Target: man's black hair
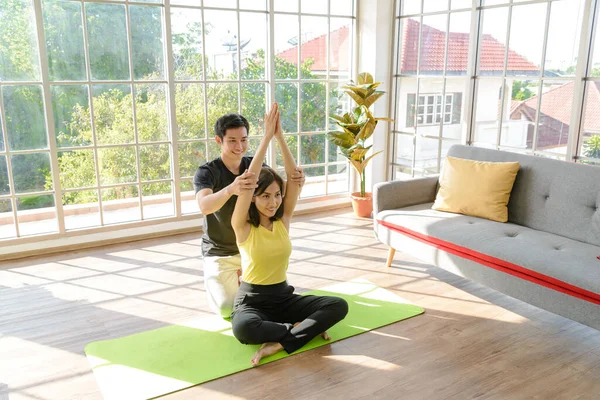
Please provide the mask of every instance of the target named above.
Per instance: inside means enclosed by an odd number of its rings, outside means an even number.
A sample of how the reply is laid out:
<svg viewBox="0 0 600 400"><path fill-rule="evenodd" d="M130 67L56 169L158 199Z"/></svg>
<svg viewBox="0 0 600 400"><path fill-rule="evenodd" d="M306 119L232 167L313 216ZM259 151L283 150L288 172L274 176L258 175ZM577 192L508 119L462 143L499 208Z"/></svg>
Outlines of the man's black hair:
<svg viewBox="0 0 600 400"><path fill-rule="evenodd" d="M249 133L249 124L246 118L239 114L230 113L222 116L216 121L214 127L215 135L221 139L226 135L226 129L232 129L242 127L246 127L247 132Z"/></svg>

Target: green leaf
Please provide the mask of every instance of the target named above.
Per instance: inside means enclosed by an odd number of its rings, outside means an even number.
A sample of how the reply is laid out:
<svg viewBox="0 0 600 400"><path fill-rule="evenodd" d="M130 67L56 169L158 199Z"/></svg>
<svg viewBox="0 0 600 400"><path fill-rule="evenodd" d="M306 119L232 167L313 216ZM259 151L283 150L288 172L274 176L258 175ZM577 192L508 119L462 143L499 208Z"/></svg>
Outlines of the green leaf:
<svg viewBox="0 0 600 400"><path fill-rule="evenodd" d="M353 91L351 90L345 90L345 93L349 95L359 106L363 104L364 100L362 97Z"/></svg>
<svg viewBox="0 0 600 400"><path fill-rule="evenodd" d="M365 140L369 138L373 133L376 127L376 122L374 121L368 121L364 126L358 134L357 136L357 140Z"/></svg>
<svg viewBox="0 0 600 400"><path fill-rule="evenodd" d="M366 72L361 72L363 73L358 74L358 81L359 85L373 83L373 79L372 75Z"/></svg>
<svg viewBox="0 0 600 400"><path fill-rule="evenodd" d="M354 137L346 132L335 131L328 133L328 139L334 144L343 149L345 148L349 148L355 144L355 140Z"/></svg>
<svg viewBox="0 0 600 400"><path fill-rule="evenodd" d="M364 99L364 106L368 108L374 103L376 102L376 100L380 98L386 92L378 91Z"/></svg>
<svg viewBox="0 0 600 400"><path fill-rule="evenodd" d="M366 167L370 160L375 156L383 152L383 150L382 150L373 154L366 158L363 162L363 166Z"/></svg>
<svg viewBox="0 0 600 400"><path fill-rule="evenodd" d="M358 161L362 161L366 155L366 153L370 150L367 148L356 148L351 154L351 158L354 160Z"/></svg>

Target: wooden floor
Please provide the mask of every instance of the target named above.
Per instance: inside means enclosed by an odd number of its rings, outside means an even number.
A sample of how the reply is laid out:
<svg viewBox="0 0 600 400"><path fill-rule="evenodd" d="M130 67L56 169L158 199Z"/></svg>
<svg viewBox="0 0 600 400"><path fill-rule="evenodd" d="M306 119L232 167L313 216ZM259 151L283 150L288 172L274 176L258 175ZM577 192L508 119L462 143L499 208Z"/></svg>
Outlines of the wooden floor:
<svg viewBox="0 0 600 400"><path fill-rule="evenodd" d="M226 377L170 395L167 399L473 399L600 399L600 332L528 305L399 253L395 257L392 268L385 268L387 249L374 238L371 221L354 217L347 208L339 211L301 216L292 224L293 255L288 275L290 283L302 290L316 288L360 277L386 288L426 309L423 315L250 370ZM87 342L118 337L192 319L208 311L203 284L199 234L183 235L30 259L0 263L0 400L33 399L102 399L101 395L83 352Z"/></svg>

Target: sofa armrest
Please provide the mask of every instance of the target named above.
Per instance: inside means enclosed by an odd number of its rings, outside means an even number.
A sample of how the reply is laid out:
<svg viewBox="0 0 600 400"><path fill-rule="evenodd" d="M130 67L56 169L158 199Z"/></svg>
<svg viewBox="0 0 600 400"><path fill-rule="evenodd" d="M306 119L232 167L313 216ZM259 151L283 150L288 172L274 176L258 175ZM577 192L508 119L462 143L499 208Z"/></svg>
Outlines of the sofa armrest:
<svg viewBox="0 0 600 400"><path fill-rule="evenodd" d="M373 216L376 216L378 212L385 210L394 209L419 204L433 202L436 196L438 185L438 176L431 176L427 177L406 180L392 181L379 183L374 186L373 193Z"/></svg>

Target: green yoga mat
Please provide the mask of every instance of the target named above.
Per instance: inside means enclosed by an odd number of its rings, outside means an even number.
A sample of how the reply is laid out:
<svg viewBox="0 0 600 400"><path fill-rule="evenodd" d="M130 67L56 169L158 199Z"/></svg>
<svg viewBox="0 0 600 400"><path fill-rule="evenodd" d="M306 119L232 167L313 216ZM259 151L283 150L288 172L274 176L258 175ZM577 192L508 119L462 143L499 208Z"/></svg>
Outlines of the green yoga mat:
<svg viewBox="0 0 600 400"><path fill-rule="evenodd" d="M260 345L242 345L233 336L230 322L217 317L203 317L185 324L170 326L117 339L94 342L87 345L85 351L101 391L106 399L145 399L160 396L243 370L252 368L249 360ZM349 305L349 312L345 319L327 331L332 339L327 342L319 336L293 354L308 350L421 314L425 311L384 289L378 287L367 281L362 280L338 284L303 294L332 295L346 299ZM290 356L283 351L262 360L260 365Z"/></svg>

